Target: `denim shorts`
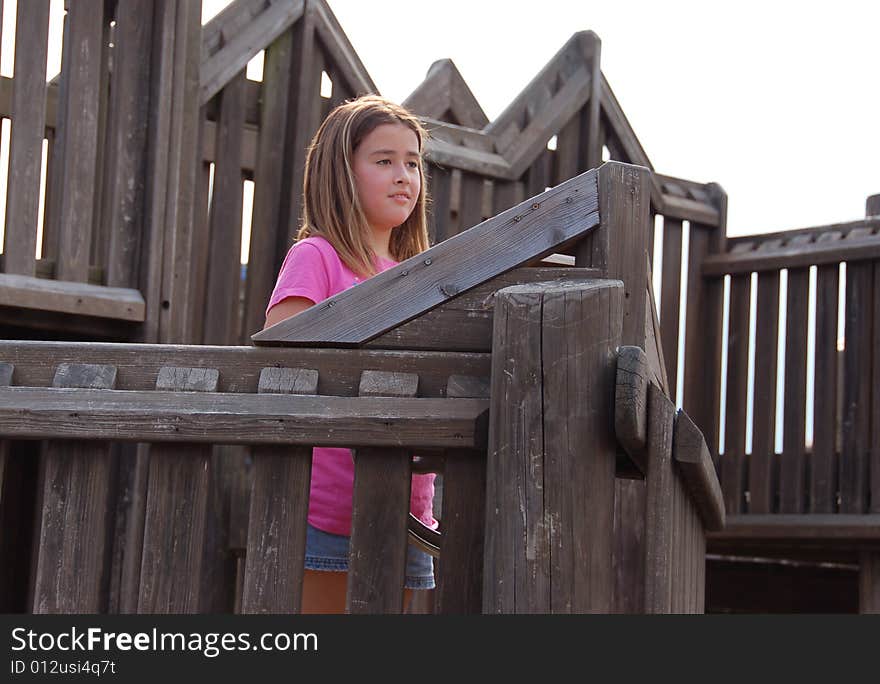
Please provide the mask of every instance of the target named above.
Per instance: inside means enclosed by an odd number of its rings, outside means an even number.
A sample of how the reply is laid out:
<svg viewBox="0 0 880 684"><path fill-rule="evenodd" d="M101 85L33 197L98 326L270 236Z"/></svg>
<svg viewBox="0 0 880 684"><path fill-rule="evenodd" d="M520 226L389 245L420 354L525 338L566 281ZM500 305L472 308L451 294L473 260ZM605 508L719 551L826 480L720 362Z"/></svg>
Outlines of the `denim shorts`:
<svg viewBox="0 0 880 684"><path fill-rule="evenodd" d="M308 524L307 529L305 568L309 570L347 572L349 568L349 536L338 535L322 531ZM408 543L405 584L405 588L419 590L433 589L435 585L433 570L433 560L430 555Z"/></svg>

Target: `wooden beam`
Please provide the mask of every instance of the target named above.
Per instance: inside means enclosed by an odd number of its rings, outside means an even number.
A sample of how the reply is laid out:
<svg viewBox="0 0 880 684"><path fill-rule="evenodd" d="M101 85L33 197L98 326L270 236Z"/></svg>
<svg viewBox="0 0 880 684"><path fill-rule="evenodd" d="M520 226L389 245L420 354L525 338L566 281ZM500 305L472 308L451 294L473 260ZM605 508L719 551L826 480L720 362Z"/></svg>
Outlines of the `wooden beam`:
<svg viewBox="0 0 880 684"><path fill-rule="evenodd" d="M3 305L43 311L48 311L140 322L145 319L145 302L140 292L135 289L104 286L58 280L52 280L20 275L0 274L0 299Z"/></svg>
<svg viewBox="0 0 880 684"><path fill-rule="evenodd" d="M746 514L727 516L723 530L711 532L708 536L710 540L734 540L822 541L829 544L870 544L880 547L880 515L876 514L859 515L855 514L781 514L759 515Z"/></svg>
<svg viewBox="0 0 880 684"><path fill-rule="evenodd" d="M702 434L687 414L680 411L676 417L673 441L673 458L686 484L690 497L699 512L705 529L712 531L721 530L725 525L725 512L723 496L720 485L710 453Z"/></svg>
<svg viewBox="0 0 880 684"><path fill-rule="evenodd" d="M256 334L252 338L256 344L333 344L350 345L361 344L506 271L555 251L561 246L586 234L598 224L596 172L587 172L443 242L387 271L377 275L354 288L344 291L294 317ZM325 314L332 309L334 315L329 317Z"/></svg>

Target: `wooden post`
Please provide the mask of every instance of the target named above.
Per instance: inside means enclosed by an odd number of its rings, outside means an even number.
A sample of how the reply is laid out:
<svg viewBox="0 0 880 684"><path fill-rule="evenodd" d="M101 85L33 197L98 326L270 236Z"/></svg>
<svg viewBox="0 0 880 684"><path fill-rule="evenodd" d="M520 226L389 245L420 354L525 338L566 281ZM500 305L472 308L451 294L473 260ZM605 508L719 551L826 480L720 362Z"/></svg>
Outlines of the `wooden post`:
<svg viewBox="0 0 880 684"><path fill-rule="evenodd" d="M623 284L613 281L583 281L570 283L524 285L505 288L496 294L487 483L483 609L489 613L564 613L609 612L612 605L613 488L616 450L613 423L616 347L620 344Z"/></svg>
<svg viewBox="0 0 880 684"><path fill-rule="evenodd" d="M206 522L211 446L202 444L161 443L152 446L149 465L149 485L147 498L138 608L138 613L197 613L200 608L200 583ZM156 385L156 390L217 392L219 372L212 369L164 367L160 369Z"/></svg>
<svg viewBox="0 0 880 684"><path fill-rule="evenodd" d="M244 586L242 604L242 613L286 613L299 612L301 608L312 450L308 447L287 447L262 446L253 448L254 474L248 528ZM281 368L264 368L260 374L259 393L317 394L318 374L316 370Z"/></svg>
<svg viewBox="0 0 880 684"><path fill-rule="evenodd" d="M98 613L106 610L109 551L109 515L114 465L111 458L109 442L71 441L53 441L46 446L42 515L33 607L34 613ZM114 389L116 380L116 367L103 365L61 364L56 373L52 387L106 389Z"/></svg>
<svg viewBox="0 0 880 684"><path fill-rule="evenodd" d="M406 448L363 448L356 451L355 471L346 612L356 614L401 613L403 609L403 592L407 551L407 526L411 487L411 453ZM418 389L418 374L363 371L358 396L415 397Z"/></svg>

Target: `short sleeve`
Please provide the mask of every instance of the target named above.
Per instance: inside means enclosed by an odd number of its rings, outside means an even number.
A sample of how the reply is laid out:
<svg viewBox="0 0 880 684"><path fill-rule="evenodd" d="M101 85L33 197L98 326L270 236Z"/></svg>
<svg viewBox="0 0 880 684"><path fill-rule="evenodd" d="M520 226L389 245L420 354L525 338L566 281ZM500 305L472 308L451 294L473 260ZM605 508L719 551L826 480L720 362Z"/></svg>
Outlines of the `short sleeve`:
<svg viewBox="0 0 880 684"><path fill-rule="evenodd" d="M330 279L320 251L317 246L306 242L301 242L292 246L286 256L281 268L266 310L267 314L270 309L280 302L289 297L304 297L316 304L330 296Z"/></svg>

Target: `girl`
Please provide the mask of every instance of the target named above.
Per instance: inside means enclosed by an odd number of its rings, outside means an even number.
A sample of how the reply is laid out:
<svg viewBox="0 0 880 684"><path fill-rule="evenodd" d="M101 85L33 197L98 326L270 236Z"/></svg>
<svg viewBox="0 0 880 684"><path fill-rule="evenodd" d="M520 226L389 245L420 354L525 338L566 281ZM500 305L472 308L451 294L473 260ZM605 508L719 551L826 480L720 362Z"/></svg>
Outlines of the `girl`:
<svg viewBox="0 0 880 684"><path fill-rule="evenodd" d="M425 132L417 118L403 108L377 96L365 96L336 107L319 128L307 152L305 167L303 225L284 261L267 308L265 327L271 326L428 248L425 207L426 193L421 160ZM350 449L313 448L302 613L342 613L345 609L354 470ZM434 588L431 556L409 545L406 576L406 603L412 589ZM411 511L430 527L438 525L432 516L434 474L413 475Z"/></svg>

